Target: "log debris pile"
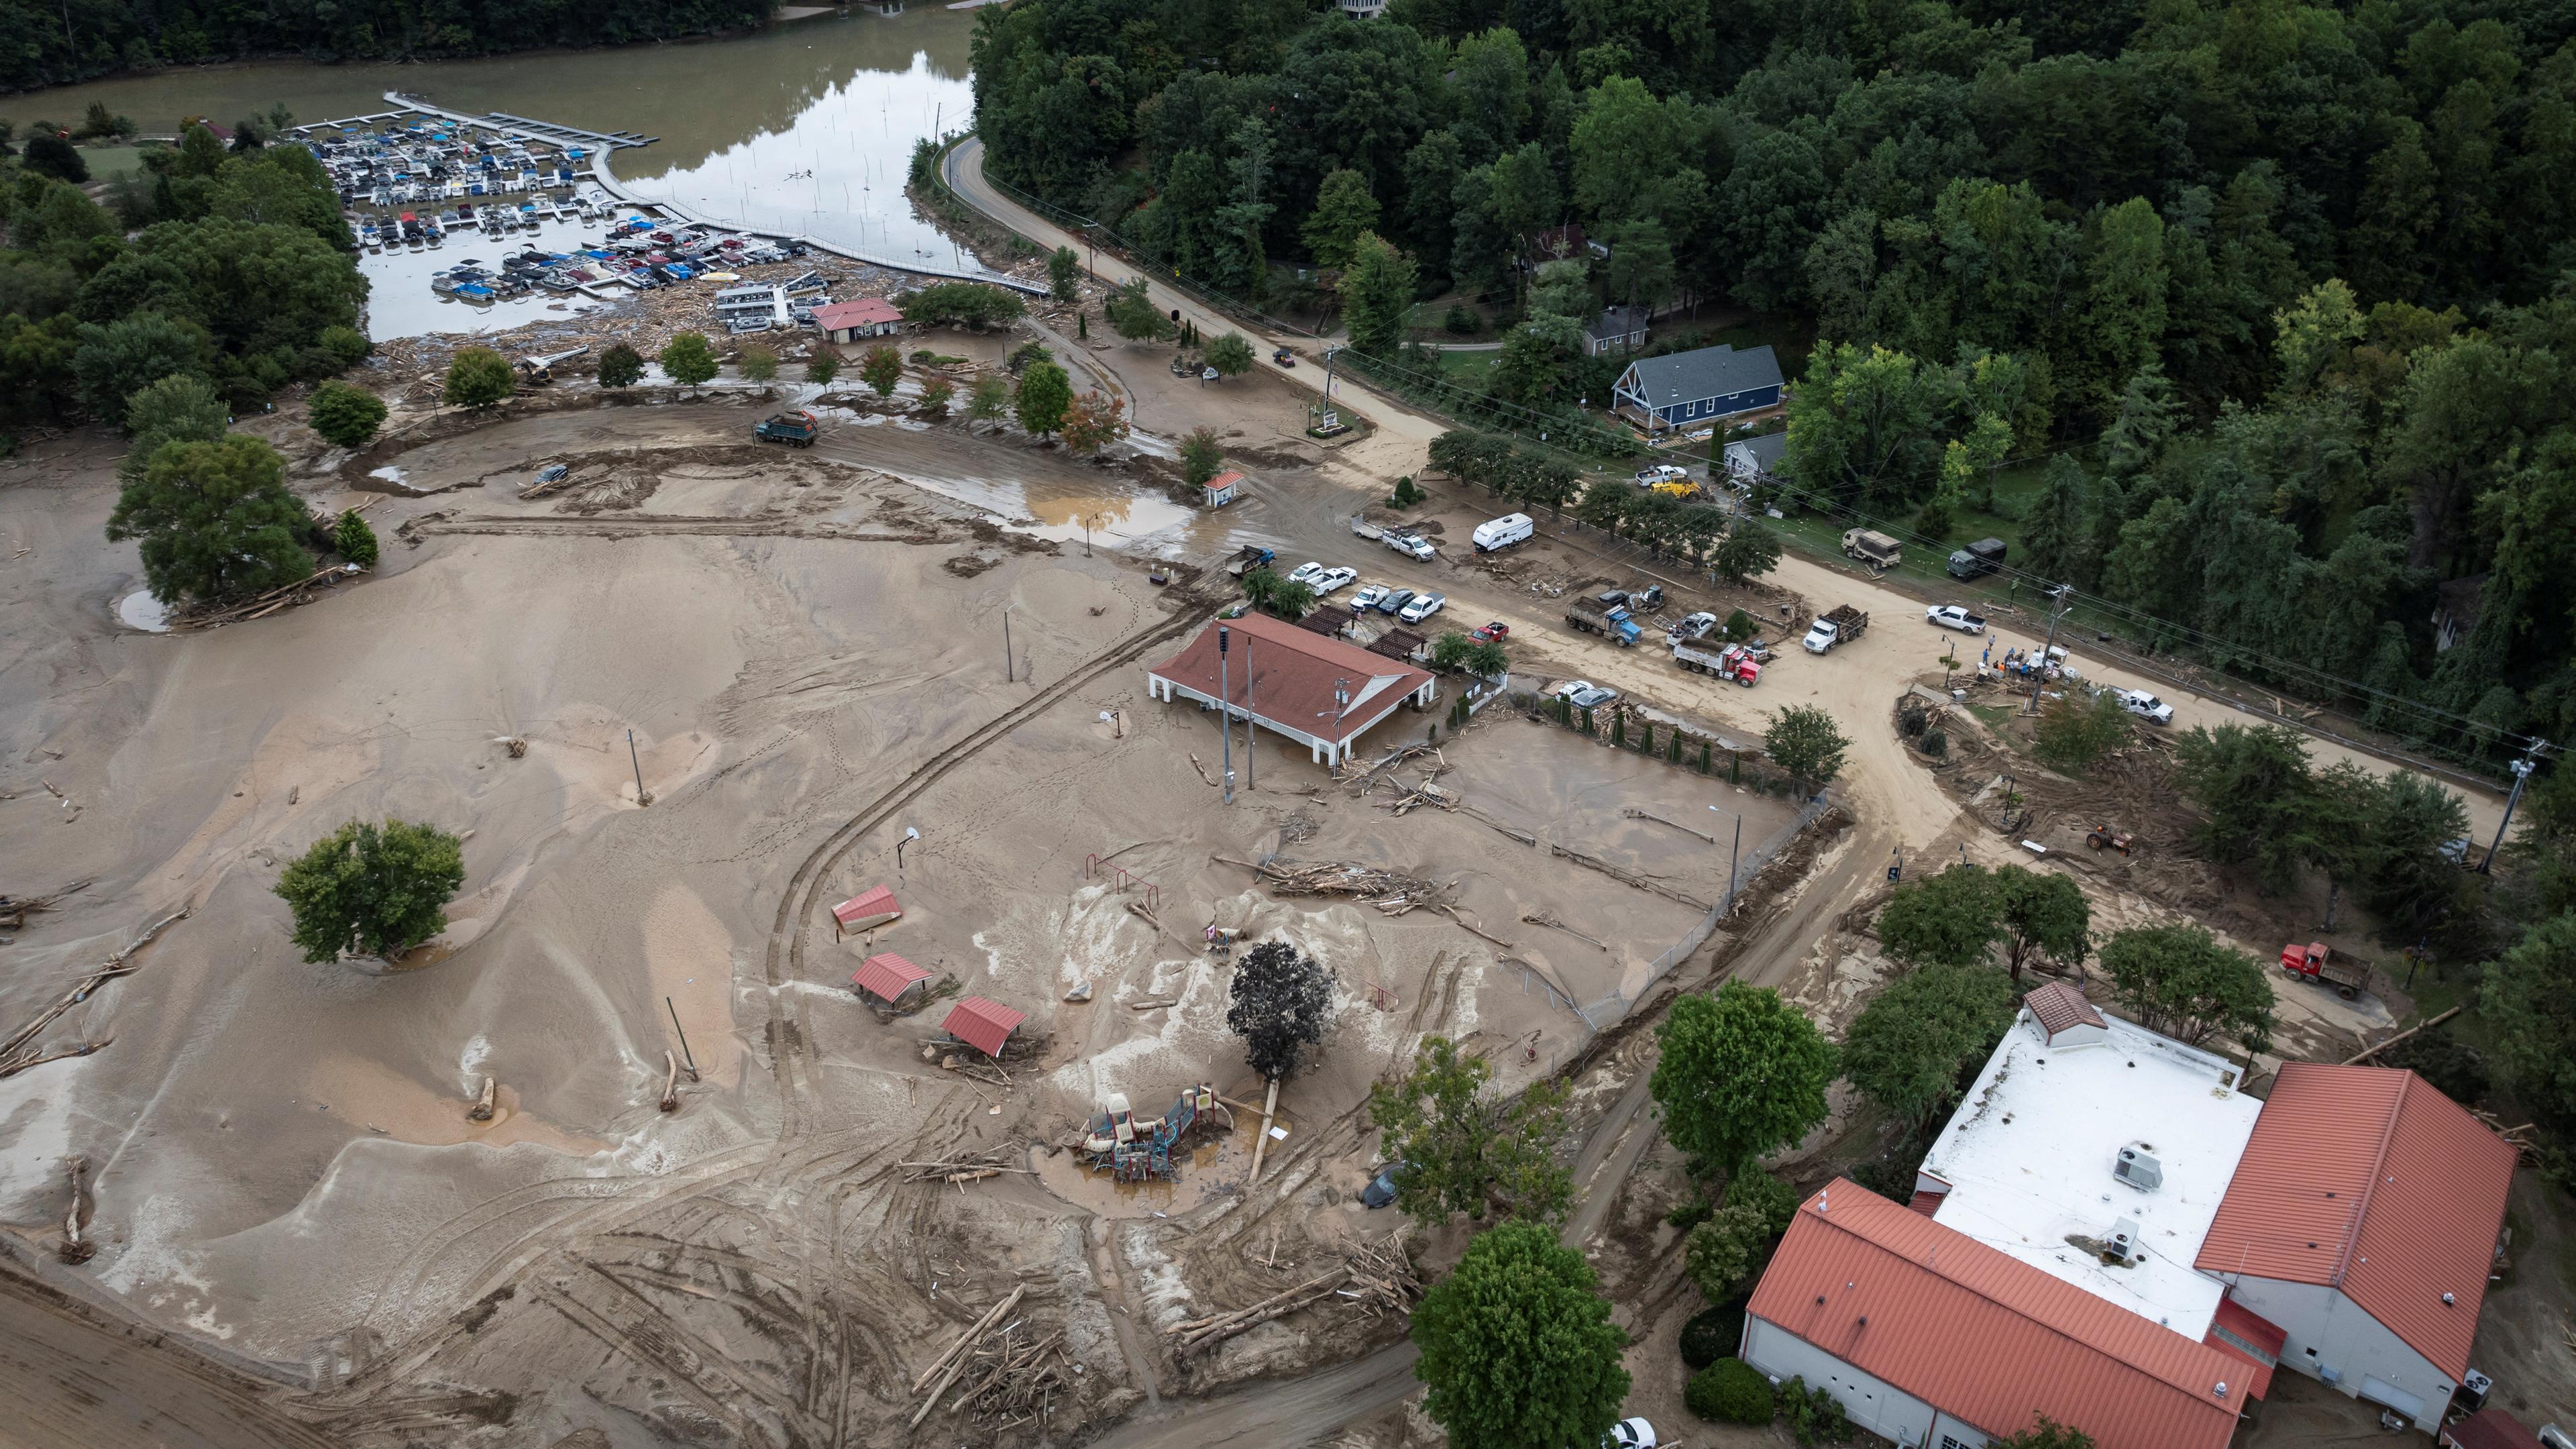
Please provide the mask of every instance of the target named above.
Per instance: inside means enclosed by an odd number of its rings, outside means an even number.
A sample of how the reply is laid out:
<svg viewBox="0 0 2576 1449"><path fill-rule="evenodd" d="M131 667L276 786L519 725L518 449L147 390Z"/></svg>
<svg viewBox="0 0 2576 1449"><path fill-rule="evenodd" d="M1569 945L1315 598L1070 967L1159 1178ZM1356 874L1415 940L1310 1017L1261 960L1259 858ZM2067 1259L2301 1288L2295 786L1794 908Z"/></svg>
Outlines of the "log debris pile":
<svg viewBox="0 0 2576 1449"><path fill-rule="evenodd" d="M25 897L0 896L0 928L14 929L23 928L29 913L53 910L63 898L87 888L93 882L89 879L83 879L49 894Z"/></svg>
<svg viewBox="0 0 2576 1449"><path fill-rule="evenodd" d="M1262 878L1275 896L1349 896L1388 915L1401 915L1419 907L1441 907L1450 888L1432 880L1350 862L1303 862L1276 860L1262 865L1220 857L1230 863L1246 866Z"/></svg>
<svg viewBox="0 0 2576 1449"><path fill-rule="evenodd" d="M1403 1231L1398 1229L1381 1242L1364 1242L1347 1254L1344 1263L1245 1308L1184 1321L1166 1328L1176 1358L1183 1358L1326 1299L1335 1299L1366 1312L1370 1318L1408 1315L1424 1290L1405 1249Z"/></svg>
<svg viewBox="0 0 2576 1449"><path fill-rule="evenodd" d="M165 917L145 929L134 941L84 977L68 993L5 1038L0 1038L0 1080L38 1065L63 1058L84 1056L109 1044L112 1038L77 1042L49 1048L32 1045L36 1037L74 1007L87 1001L104 983L140 970L130 959L170 925L190 914L185 909Z"/></svg>
<svg viewBox="0 0 2576 1449"><path fill-rule="evenodd" d="M328 588L357 576L362 572L355 564L337 564L323 568L306 578L263 593L245 601L210 611L173 617L173 628L188 629L210 628L234 622L246 622L308 601L315 591Z"/></svg>
<svg viewBox="0 0 2576 1449"><path fill-rule="evenodd" d="M974 1350L962 1385L949 1400L950 1413L964 1406L995 1435L1025 1424L1038 1423L1051 1413L1052 1392L1067 1385L1062 1331L1056 1331L1034 1338L1035 1327L1017 1322L1002 1330L994 1344Z"/></svg>
<svg viewBox="0 0 2576 1449"><path fill-rule="evenodd" d="M1011 1165L1011 1160L1021 1154L1022 1148L1004 1148L955 1160L906 1162L897 1165L907 1172L906 1182L937 1182L958 1185L962 1193L964 1184L1008 1173L1035 1175L1033 1169Z"/></svg>

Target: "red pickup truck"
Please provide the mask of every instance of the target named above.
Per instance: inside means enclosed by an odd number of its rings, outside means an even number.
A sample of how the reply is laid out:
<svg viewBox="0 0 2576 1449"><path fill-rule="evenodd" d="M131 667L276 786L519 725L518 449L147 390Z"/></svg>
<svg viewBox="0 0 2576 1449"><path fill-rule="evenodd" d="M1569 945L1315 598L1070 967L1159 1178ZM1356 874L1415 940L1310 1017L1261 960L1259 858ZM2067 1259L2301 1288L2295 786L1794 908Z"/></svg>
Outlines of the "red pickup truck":
<svg viewBox="0 0 2576 1449"><path fill-rule="evenodd" d="M2334 988L2343 999L2354 999L2369 987L2370 972L2366 965L2333 960L2329 946L2322 943L2290 943L2283 947L2279 963L2287 974Z"/></svg>

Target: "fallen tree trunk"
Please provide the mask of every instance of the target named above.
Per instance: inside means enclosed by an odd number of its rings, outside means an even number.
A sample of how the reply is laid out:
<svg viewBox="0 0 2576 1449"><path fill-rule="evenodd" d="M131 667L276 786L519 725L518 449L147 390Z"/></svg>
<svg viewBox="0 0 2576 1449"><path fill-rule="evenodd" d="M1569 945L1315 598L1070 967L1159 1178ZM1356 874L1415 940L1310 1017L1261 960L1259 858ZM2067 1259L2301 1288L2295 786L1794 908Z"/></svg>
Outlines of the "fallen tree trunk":
<svg viewBox="0 0 2576 1449"><path fill-rule="evenodd" d="M2359 1064L2392 1046L2441 1023L2460 1013L2464 1008L2455 1006L2416 1026L2394 1034L2374 1045L2370 1046L2341 1063L2346 1066Z"/></svg>

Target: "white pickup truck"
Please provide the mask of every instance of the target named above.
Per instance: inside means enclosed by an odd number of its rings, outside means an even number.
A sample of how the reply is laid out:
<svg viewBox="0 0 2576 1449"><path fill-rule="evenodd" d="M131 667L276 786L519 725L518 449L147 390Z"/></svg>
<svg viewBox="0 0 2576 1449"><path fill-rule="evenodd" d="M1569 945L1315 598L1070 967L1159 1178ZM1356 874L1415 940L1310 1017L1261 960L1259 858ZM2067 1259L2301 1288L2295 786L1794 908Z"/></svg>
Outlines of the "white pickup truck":
<svg viewBox="0 0 2576 1449"><path fill-rule="evenodd" d="M1436 546L1410 528L1400 525L1382 527L1368 523L1360 514L1351 517L1352 532L1361 538L1380 542L1392 550L1420 561L1429 561L1436 556Z"/></svg>
<svg viewBox="0 0 2576 1449"><path fill-rule="evenodd" d="M1982 616L1971 613L1962 605L1937 605L1927 608L1925 617L1930 624L1972 635L1983 634L1987 622Z"/></svg>

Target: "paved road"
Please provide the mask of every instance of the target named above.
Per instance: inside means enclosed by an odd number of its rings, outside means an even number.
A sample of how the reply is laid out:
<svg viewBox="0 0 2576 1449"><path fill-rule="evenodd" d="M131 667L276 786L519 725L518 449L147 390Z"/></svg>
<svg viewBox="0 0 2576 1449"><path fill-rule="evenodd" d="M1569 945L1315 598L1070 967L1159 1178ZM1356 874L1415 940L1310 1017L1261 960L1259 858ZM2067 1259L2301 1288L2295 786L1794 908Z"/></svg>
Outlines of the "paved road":
<svg viewBox="0 0 2576 1449"><path fill-rule="evenodd" d="M110 1328L12 1272L0 1269L0 1404L6 1405L0 1443L30 1449L316 1449L328 1449L330 1441L267 1405L269 1387L209 1362L147 1330Z"/></svg>

